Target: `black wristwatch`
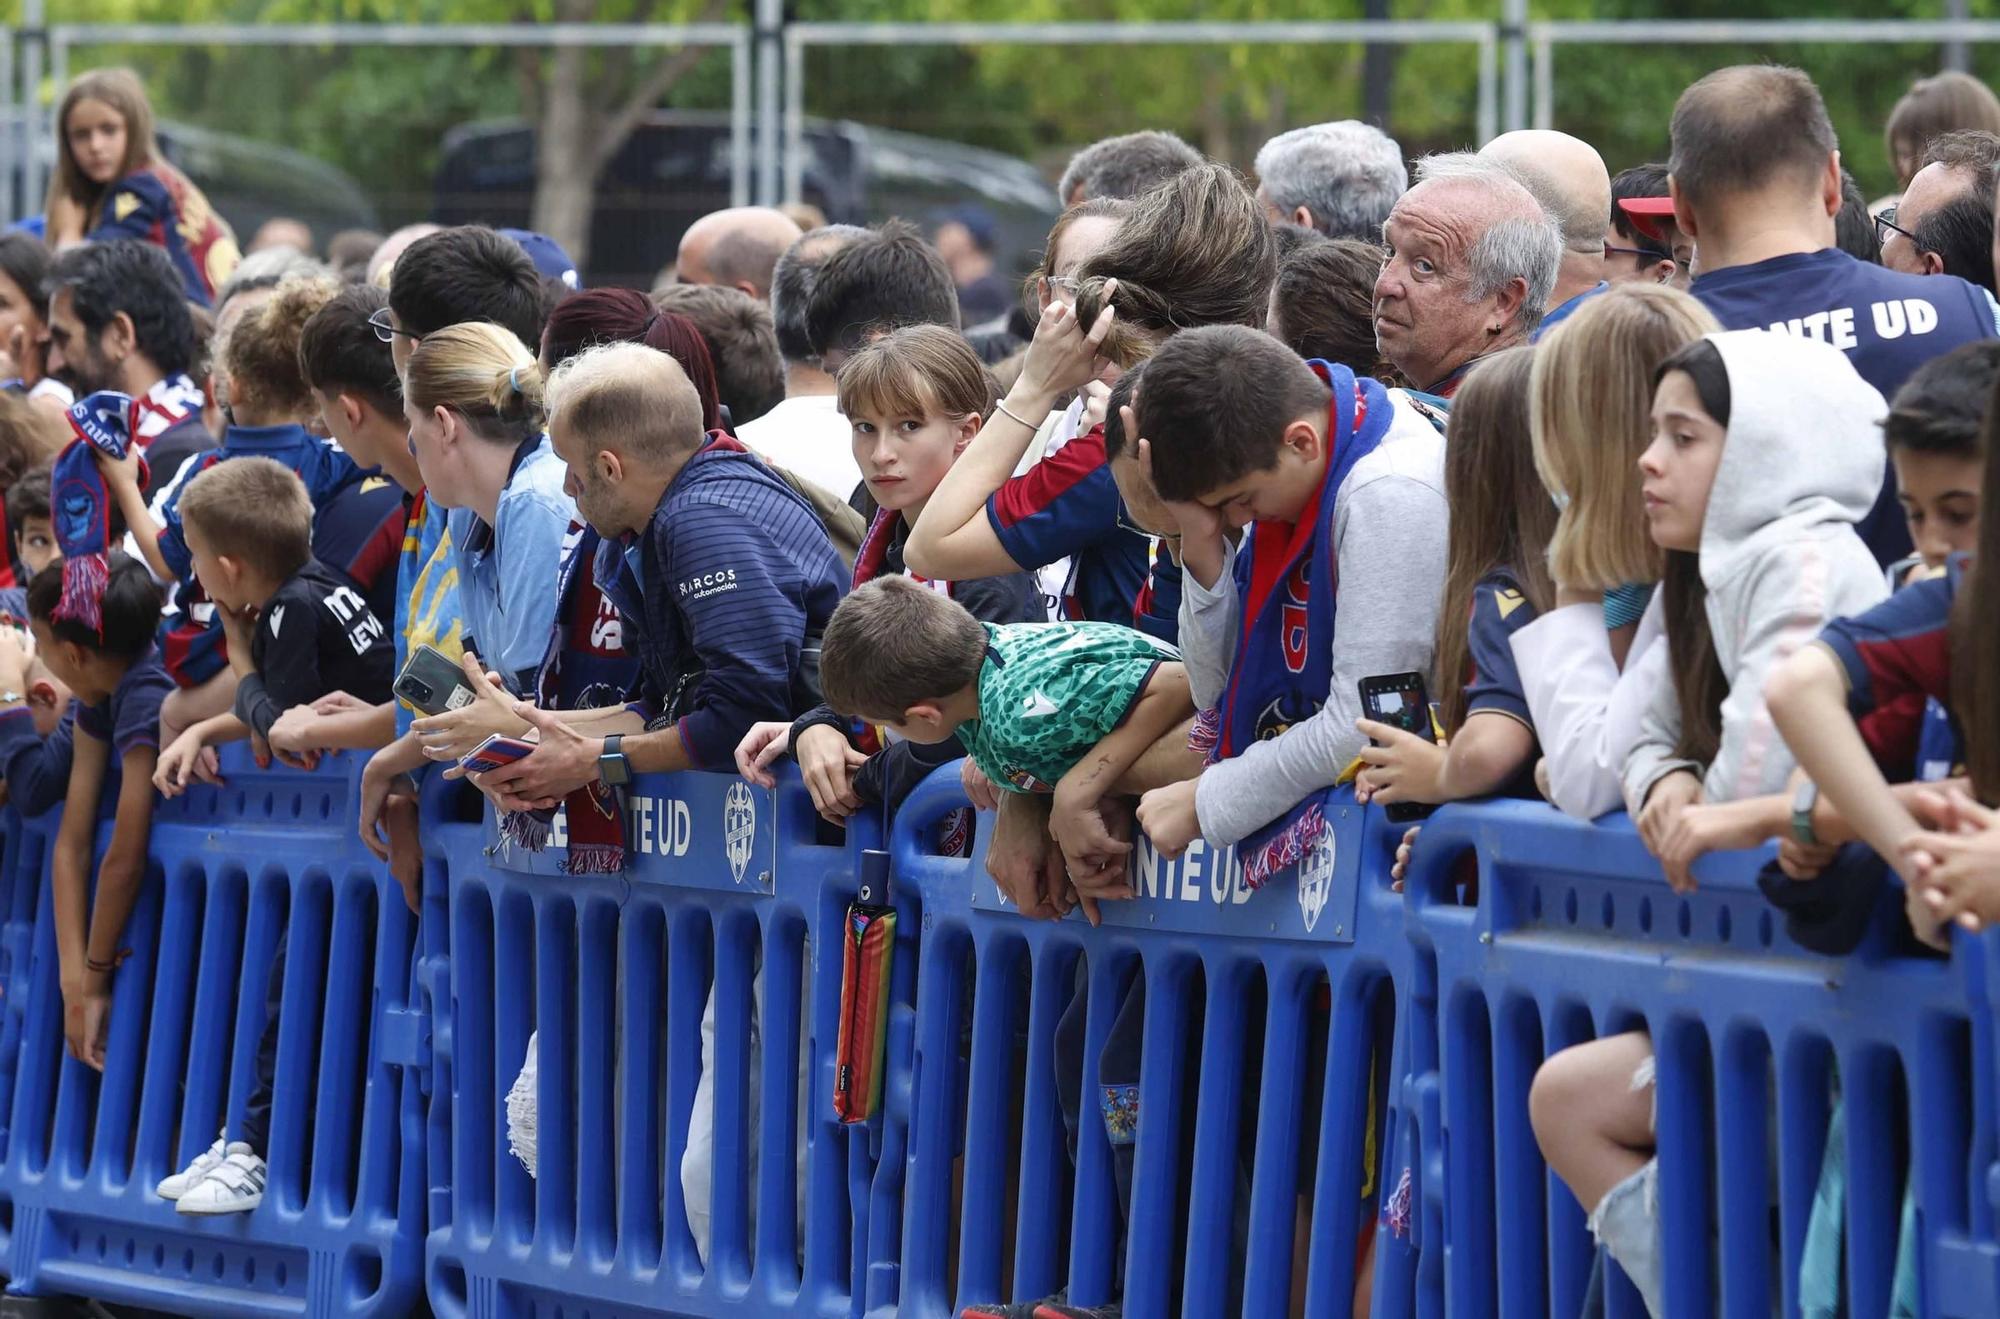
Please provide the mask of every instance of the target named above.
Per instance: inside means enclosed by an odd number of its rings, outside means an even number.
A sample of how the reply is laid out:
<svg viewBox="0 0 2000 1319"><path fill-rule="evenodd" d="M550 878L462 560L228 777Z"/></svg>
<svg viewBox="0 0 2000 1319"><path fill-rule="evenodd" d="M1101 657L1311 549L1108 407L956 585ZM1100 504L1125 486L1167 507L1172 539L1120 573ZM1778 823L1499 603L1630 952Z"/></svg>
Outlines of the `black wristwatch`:
<svg viewBox="0 0 2000 1319"><path fill-rule="evenodd" d="M631 774L629 760L621 750L622 734L613 734L605 737L602 750L597 762L600 778L604 784L613 787L624 787L630 782Z"/></svg>

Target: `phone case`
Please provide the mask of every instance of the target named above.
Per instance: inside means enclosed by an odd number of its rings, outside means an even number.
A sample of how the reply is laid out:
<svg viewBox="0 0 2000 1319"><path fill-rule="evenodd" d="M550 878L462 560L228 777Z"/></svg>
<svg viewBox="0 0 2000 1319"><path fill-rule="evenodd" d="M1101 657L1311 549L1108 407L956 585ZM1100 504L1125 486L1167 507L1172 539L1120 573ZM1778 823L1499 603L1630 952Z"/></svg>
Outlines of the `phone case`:
<svg viewBox="0 0 2000 1319"><path fill-rule="evenodd" d="M468 773L485 773L524 758L534 750L532 745L496 736L461 758L460 765Z"/></svg>
<svg viewBox="0 0 2000 1319"><path fill-rule="evenodd" d="M423 646L414 651L391 688L397 696L427 714L434 715L461 708L476 699L476 694L466 682L461 668L430 647Z"/></svg>
<svg viewBox="0 0 2000 1319"><path fill-rule="evenodd" d="M888 903L888 854L870 849L863 853L861 883L856 902L848 908L843 928L842 989L836 1051L836 1080L833 1099L837 1119L846 1124L864 1123L879 1113L882 1091L886 1034L897 916Z"/></svg>

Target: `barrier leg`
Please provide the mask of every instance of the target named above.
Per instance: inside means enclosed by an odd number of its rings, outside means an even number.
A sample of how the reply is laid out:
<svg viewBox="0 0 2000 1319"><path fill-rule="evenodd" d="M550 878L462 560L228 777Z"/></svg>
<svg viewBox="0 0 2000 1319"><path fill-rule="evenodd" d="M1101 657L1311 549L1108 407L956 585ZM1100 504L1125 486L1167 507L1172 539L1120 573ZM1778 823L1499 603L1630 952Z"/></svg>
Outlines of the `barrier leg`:
<svg viewBox="0 0 2000 1319"><path fill-rule="evenodd" d="M1126 1254L1125 1305L1135 1314L1172 1313L1172 1290L1180 1274L1173 1266L1176 1254L1187 1249L1227 1249L1228 1234L1212 1240L1191 1241L1180 1218L1184 1197L1179 1159L1186 1122L1187 1075L1190 1043L1197 1038L1190 1025L1190 982L1196 964L1185 960L1156 958L1145 967L1143 1014L1143 1056L1137 1077L1143 1097L1130 1191ZM1130 1081L1131 1072L1114 1080Z"/></svg>
<svg viewBox="0 0 2000 1319"><path fill-rule="evenodd" d="M1018 1300L1038 1299L1056 1292L1068 1270L1064 1207L1072 1203L1075 1192L1074 1170L1057 1092L1055 1034L1060 1019L1073 994L1080 962L1072 946L1048 938L1031 952L1031 981L1028 1014L1026 1070L1023 1098L1019 1203L1015 1228L1016 1252L1012 1296Z"/></svg>
<svg viewBox="0 0 2000 1319"><path fill-rule="evenodd" d="M964 1146L965 1167L959 1236L958 1299L964 1303L1002 1298L1002 1269L1008 1188L1015 1162L1014 1100L1021 1092L1015 1076L1017 1038L1022 1026L1022 992L1028 989L1028 948L1013 938L988 940L977 962Z"/></svg>
<svg viewBox="0 0 2000 1319"><path fill-rule="evenodd" d="M1242 1100L1245 1058L1243 1033L1231 1025L1249 994L1251 977L1248 965L1240 959L1219 957L1207 963L1207 998L1201 1047L1198 1100L1189 1193L1188 1249L1183 1280L1183 1313L1190 1316L1222 1315L1227 1311L1235 1272L1231 1258L1234 1253L1240 1167Z"/></svg>
<svg viewBox="0 0 2000 1319"><path fill-rule="evenodd" d="M1530 1125L1528 1099L1534 1076L1543 1058L1542 1033L1534 1002L1520 996L1503 1000L1494 1015L1495 1169L1495 1215L1498 1229L1499 1313L1509 1316L1540 1316L1550 1313L1547 1271L1548 1247L1547 1170Z"/></svg>

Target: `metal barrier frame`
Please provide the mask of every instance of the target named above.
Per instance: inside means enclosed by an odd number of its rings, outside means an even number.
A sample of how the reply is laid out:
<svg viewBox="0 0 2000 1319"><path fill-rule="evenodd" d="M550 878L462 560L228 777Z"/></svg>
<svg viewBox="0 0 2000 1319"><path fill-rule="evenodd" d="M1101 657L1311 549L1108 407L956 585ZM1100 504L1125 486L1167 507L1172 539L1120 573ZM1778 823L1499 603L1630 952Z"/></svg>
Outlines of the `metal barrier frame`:
<svg viewBox="0 0 2000 1319"><path fill-rule="evenodd" d="M476 46L562 48L697 46L727 49L731 63L732 205L748 204L751 194L752 79L752 33L746 25L729 23L557 24L473 24L455 25L322 23L257 25L227 24L82 24L53 24L45 30L50 72L57 86L68 83L71 48L81 45L343 46L358 47ZM23 121L33 119L41 137L54 131L34 101L38 72L22 89ZM25 143L22 170L31 198L47 185L30 143ZM29 34L30 70L39 70L39 49ZM13 36L7 35L10 69Z"/></svg>
<svg viewBox="0 0 2000 1319"><path fill-rule="evenodd" d="M1100 22L1042 23L905 22L873 23L808 22L785 25L781 32L784 66L784 119L781 145L766 133L760 141L759 180L775 182L782 173L782 197L797 200L801 187L805 82L804 55L808 47L1005 44L1051 46L1104 45L1253 45L1351 43L1412 45L1434 43L1473 44L1478 49L1477 136L1482 143L1495 135L1500 118L1499 26L1485 21L1446 22L1369 20L1229 23L1223 22Z"/></svg>

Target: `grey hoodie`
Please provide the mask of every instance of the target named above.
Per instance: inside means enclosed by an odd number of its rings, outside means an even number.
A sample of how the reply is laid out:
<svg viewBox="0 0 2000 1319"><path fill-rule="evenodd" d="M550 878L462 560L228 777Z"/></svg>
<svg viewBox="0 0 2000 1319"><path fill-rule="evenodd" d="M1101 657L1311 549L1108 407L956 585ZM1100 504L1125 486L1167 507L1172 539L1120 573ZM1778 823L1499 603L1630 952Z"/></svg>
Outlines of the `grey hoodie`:
<svg viewBox="0 0 2000 1319"><path fill-rule="evenodd" d="M1862 612L1887 595L1881 571L1854 527L1877 499L1885 464L1881 425L1886 409L1882 396L1856 373L1843 351L1821 342L1759 329L1711 334L1727 368L1731 393L1730 418L1702 532L1699 563L1715 650L1728 684L1719 750L1708 767L1672 757L1681 725L1672 681L1655 691L1623 775L1627 808L1636 816L1654 782L1680 768L1703 774L1705 800L1726 801L1782 791L1796 763L1768 714L1762 691L1769 671L1817 635L1829 620Z"/></svg>

